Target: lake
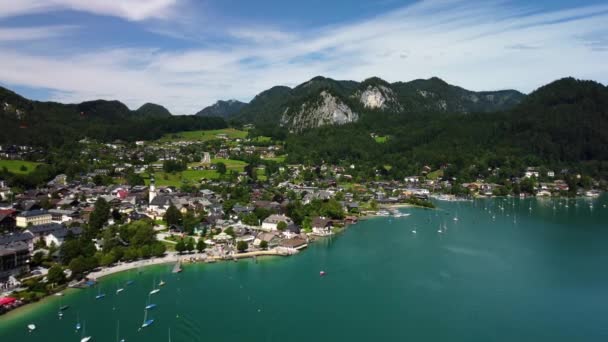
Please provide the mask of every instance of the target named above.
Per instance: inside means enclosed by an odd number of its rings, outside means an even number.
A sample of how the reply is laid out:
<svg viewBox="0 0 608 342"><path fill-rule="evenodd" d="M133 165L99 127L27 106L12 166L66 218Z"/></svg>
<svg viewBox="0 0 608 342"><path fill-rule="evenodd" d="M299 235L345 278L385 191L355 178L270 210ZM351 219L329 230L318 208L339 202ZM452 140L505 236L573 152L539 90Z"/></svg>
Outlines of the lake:
<svg viewBox="0 0 608 342"><path fill-rule="evenodd" d="M171 265L156 266L114 275L101 280L97 288L70 291L64 298L54 297L0 317L0 341L80 341L81 335L73 329L77 320L84 324L93 341L115 341L118 321L120 325L120 338L129 341L168 341L170 332L172 341L385 341L391 339L398 341L608 341L608 236L608 196L597 199L489 199L470 202L437 202L438 210L406 208L400 210L412 215L404 218L372 218L350 227L343 234L314 243L300 255L210 264L185 265L183 274L171 274ZM150 291L162 279L166 284L159 293L150 296L150 302L158 305L147 316L156 320L153 325L140 331ZM56 313L61 305L70 305L61 321ZM37 329L29 334L26 328L27 323L36 323ZM106 293L105 299L94 299L99 291ZM118 286L126 288L121 294L115 295ZM128 279L135 282L129 286L123 286Z"/></svg>

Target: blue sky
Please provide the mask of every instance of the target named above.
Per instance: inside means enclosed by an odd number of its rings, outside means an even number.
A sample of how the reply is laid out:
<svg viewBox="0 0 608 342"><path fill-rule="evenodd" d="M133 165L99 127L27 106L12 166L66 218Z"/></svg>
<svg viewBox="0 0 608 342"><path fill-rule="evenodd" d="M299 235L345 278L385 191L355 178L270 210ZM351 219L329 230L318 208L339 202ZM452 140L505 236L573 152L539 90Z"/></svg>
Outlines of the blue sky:
<svg viewBox="0 0 608 342"><path fill-rule="evenodd" d="M352 0L263 1L239 0L0 0L0 84L33 99L72 102L101 98L121 100L133 109L146 102L160 103L176 114L191 114L220 99L235 98L246 102L260 92L275 85L294 86L318 75L341 79L362 80L374 75L393 82L438 76L451 83L475 90L516 89L527 92L558 78L569 76L599 81L606 84L608 78L608 2L595 0L517 1L426 0L420 1L379 0L358 1Z"/></svg>

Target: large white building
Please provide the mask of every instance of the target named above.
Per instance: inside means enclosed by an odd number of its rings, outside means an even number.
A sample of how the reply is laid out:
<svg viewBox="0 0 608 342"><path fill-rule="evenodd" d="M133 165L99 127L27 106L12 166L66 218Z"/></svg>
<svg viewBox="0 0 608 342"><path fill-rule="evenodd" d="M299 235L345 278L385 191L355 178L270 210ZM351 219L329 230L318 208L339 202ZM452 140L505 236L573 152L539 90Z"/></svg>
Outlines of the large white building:
<svg viewBox="0 0 608 342"><path fill-rule="evenodd" d="M25 228L29 226L34 226L48 224L52 223L52 215L44 210L33 210L31 211L25 211L19 214L16 218L16 223L17 227Z"/></svg>
<svg viewBox="0 0 608 342"><path fill-rule="evenodd" d="M284 215L279 215L273 214L275 215L271 215L265 219L262 223L262 230L273 231L279 230L278 229L278 224L281 222L285 222L288 226L293 223L292 219Z"/></svg>

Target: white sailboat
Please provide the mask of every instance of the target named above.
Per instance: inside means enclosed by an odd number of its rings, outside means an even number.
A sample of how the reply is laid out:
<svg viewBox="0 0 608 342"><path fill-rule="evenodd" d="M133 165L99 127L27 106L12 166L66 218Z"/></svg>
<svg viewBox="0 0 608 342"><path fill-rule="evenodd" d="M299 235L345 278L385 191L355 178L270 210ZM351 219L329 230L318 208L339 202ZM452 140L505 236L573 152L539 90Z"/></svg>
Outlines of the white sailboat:
<svg viewBox="0 0 608 342"><path fill-rule="evenodd" d="M155 279L153 282L153 288L150 292L149 294L152 295L158 293L160 290L160 288L157 288L155 284Z"/></svg>
<svg viewBox="0 0 608 342"><path fill-rule="evenodd" d="M80 341L81 342L87 342L91 340L92 338L92 336L85 336L86 327L86 323L87 322L83 323L83 328L82 337Z"/></svg>
<svg viewBox="0 0 608 342"><path fill-rule="evenodd" d="M120 333L119 335L120 322L118 321L117 320L117 324L116 341L119 342L125 342L125 338L121 339L119 337Z"/></svg>
<svg viewBox="0 0 608 342"><path fill-rule="evenodd" d="M144 310L145 314L144 315L144 319L142 323L141 328L146 328L153 324L154 323L154 319L148 319L147 316L147 310Z"/></svg>

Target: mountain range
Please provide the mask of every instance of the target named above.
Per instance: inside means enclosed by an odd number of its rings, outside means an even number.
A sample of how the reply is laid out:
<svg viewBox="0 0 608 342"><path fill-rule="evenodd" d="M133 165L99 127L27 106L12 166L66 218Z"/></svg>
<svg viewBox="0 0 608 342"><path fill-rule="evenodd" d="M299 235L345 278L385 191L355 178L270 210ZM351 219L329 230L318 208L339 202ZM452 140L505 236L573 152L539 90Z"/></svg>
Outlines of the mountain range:
<svg viewBox="0 0 608 342"><path fill-rule="evenodd" d="M262 92L247 104L236 101L221 101L195 115L174 117L164 106L148 103L133 111L119 101L96 100L73 104L32 101L0 86L0 143L54 146L72 143L85 137L106 141L118 139L129 141L157 139L164 134L191 130L225 128L227 119L234 123L253 123L256 129L251 133L265 135L286 141L286 148L292 161L311 160L338 160L347 156L355 160L375 160L382 154L394 159L405 156L406 151L412 154L410 162L438 158L449 161L451 156L462 156L461 150L498 154L500 148L502 155L522 154L545 160L579 161L584 160L608 160L608 88L600 83L566 78L547 84L528 95L512 90L476 92L451 85L437 78L407 82L388 83L378 78L371 78L362 82L338 81L323 77L316 77L293 88L278 85ZM369 137L373 133L391 137L386 144L377 147Z"/></svg>
<svg viewBox="0 0 608 342"><path fill-rule="evenodd" d="M377 77L370 78L362 82L342 81L318 76L293 88L278 86L264 91L258 95L248 104L221 101L201 111L197 115L214 115L239 120L243 122L263 125L276 124L296 132L327 125L336 125L356 122L379 112L388 113L398 116L406 116L413 113L436 112L456 113L493 112L509 109L521 102L525 95L515 90L510 90L479 92L470 91L457 86L451 85L436 77L425 80L416 80L409 82L389 83Z"/></svg>
<svg viewBox="0 0 608 342"><path fill-rule="evenodd" d="M247 105L246 103L235 100L229 100L225 101L223 100L219 100L214 104L196 113L195 115L200 116L210 116L221 117L227 119L235 115Z"/></svg>

